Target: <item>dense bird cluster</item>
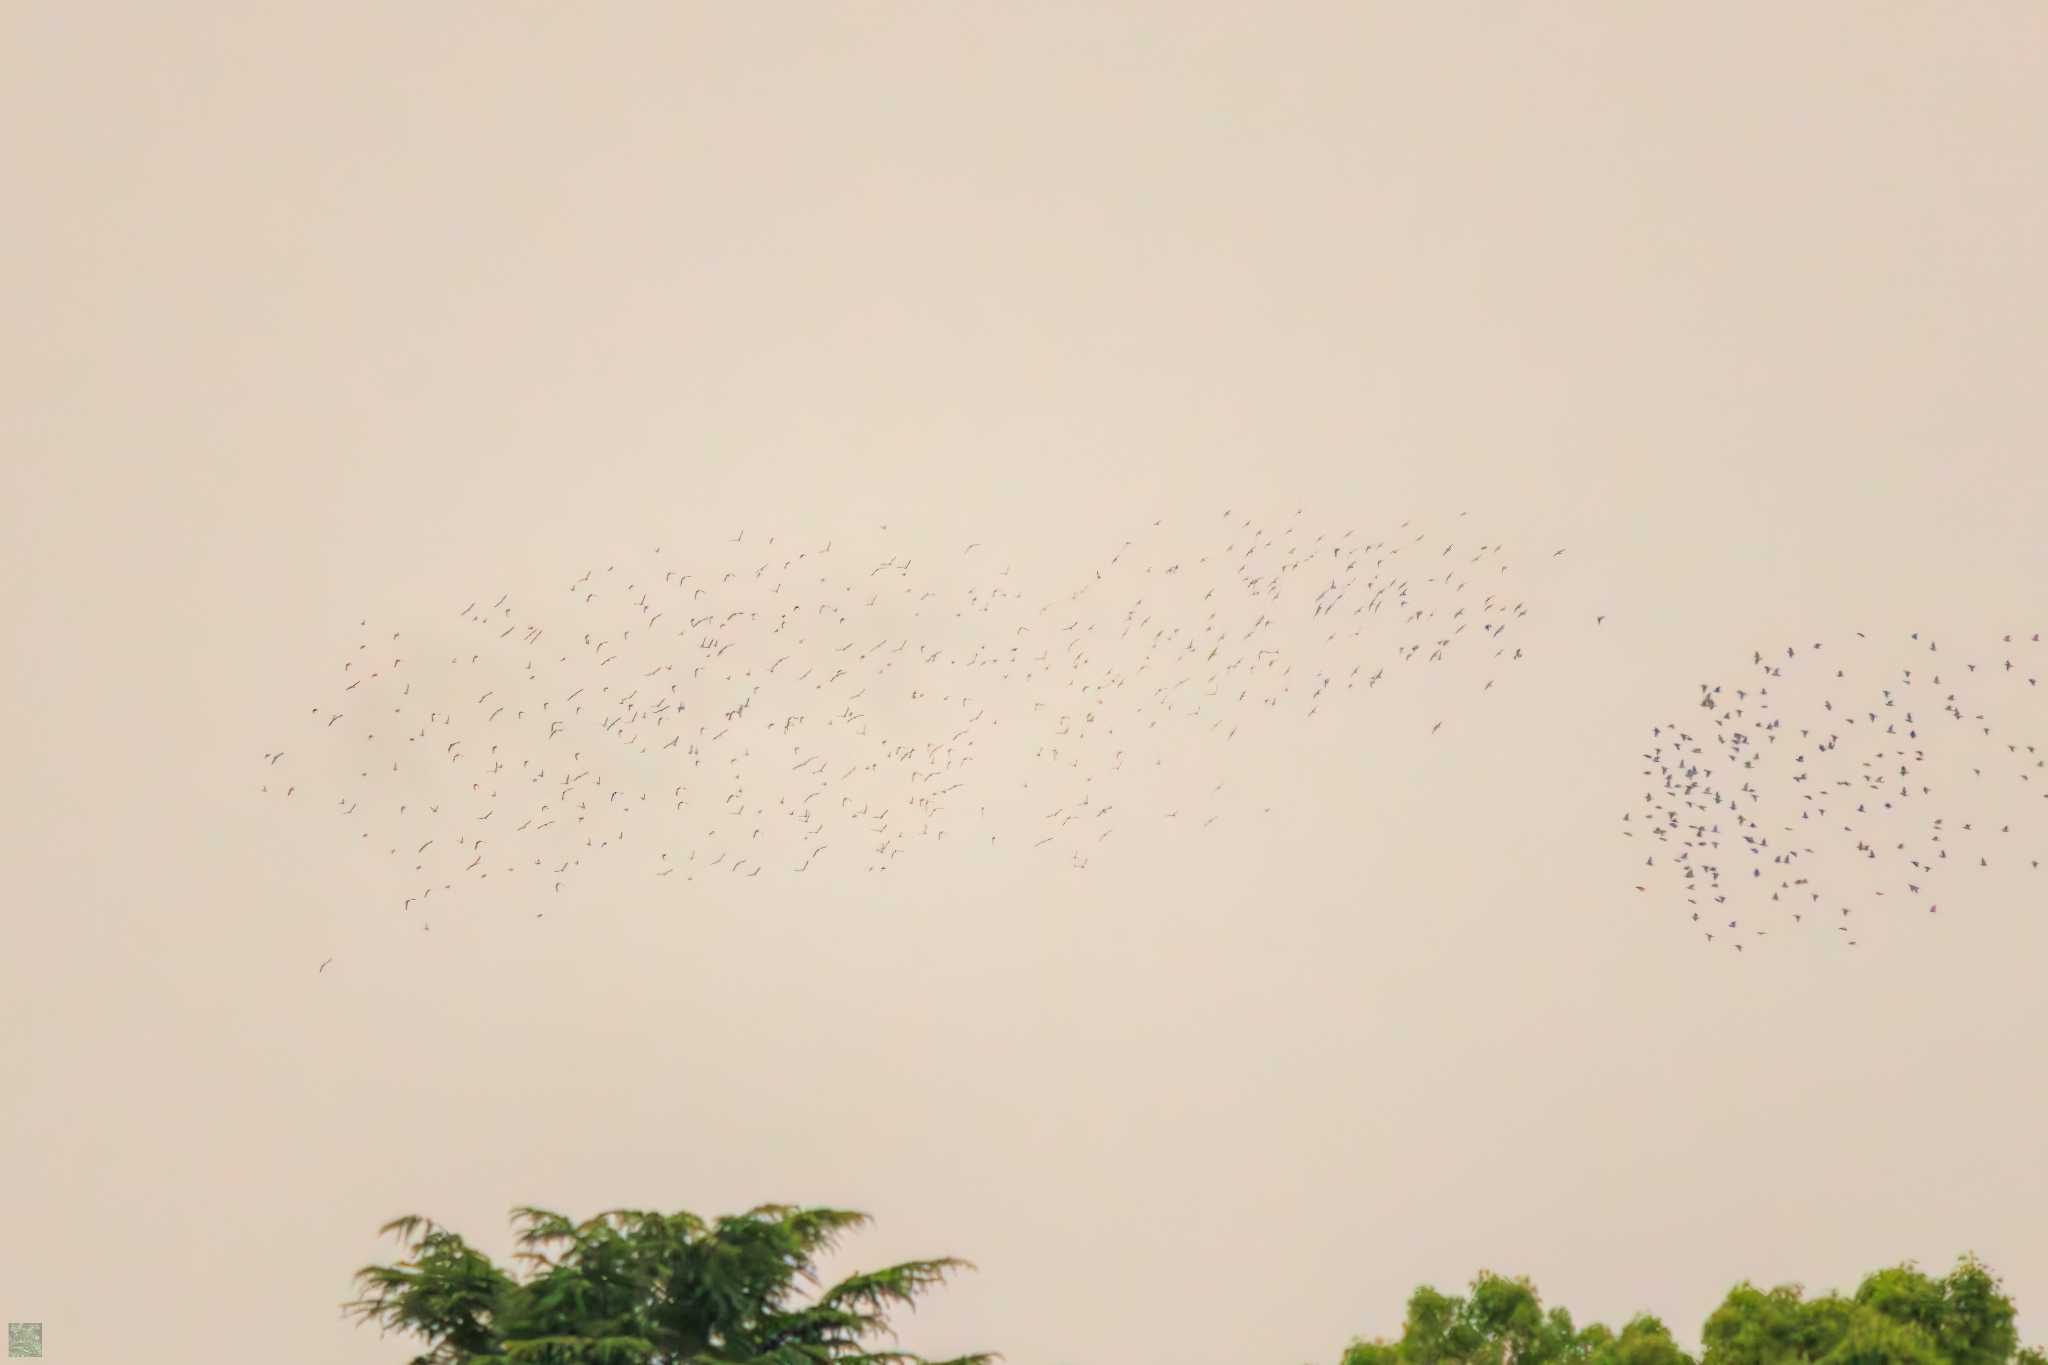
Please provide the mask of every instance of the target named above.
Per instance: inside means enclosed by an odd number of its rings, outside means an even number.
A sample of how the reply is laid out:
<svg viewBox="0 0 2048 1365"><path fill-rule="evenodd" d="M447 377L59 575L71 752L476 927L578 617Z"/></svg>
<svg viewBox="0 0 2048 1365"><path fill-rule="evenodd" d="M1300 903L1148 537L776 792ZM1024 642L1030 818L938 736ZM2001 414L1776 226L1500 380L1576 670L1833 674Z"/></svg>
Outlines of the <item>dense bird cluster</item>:
<svg viewBox="0 0 2048 1365"><path fill-rule="evenodd" d="M1965 649L1916 633L1754 651L1745 685L1702 684L1686 718L1652 726L1641 805L1621 818L1642 854L1640 891L1675 891L1706 942L1738 949L1774 934L1821 933L1852 947L1879 914L1939 915L1996 875L2038 875L2048 840L2048 742L2039 734L2048 709L2038 678L2048 664L2039 633L2008 634Z"/></svg>
<svg viewBox="0 0 2048 1365"><path fill-rule="evenodd" d="M558 893L596 859L634 858L650 877L685 881L885 874L917 846L952 839L994 850L1047 851L1083 868L1134 819L1204 827L1227 817L1218 759L1246 732L1305 722L1372 691L1392 669L1430 667L1443 678L1430 695L1483 694L1523 654L1514 631L1529 609L1513 588L1500 546L1400 526L1381 538L1263 525L1227 510L1205 544L1163 535L1156 523L1054 592L1028 590L988 546L971 542L942 563L826 542L802 550L742 533L686 564L658 549L640 565L592 564L538 602L495 593L450 613L450 635L365 629L309 723L310 735L264 757L268 793L328 810L392 862L403 907L414 912L489 877L520 877Z"/></svg>

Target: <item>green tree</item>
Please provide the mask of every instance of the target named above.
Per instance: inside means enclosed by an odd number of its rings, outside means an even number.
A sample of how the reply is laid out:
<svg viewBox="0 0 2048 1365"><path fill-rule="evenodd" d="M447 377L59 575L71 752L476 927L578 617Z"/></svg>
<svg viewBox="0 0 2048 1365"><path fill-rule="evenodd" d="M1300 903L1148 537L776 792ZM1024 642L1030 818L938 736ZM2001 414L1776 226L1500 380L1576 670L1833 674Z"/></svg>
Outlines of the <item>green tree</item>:
<svg viewBox="0 0 2048 1365"><path fill-rule="evenodd" d="M1631 1321L1618 1336L1600 1323L1577 1329L1569 1312L1560 1307L1545 1311L1533 1285L1524 1277L1509 1278L1482 1270L1463 1297L1445 1295L1430 1285L1421 1286L1411 1295L1400 1340L1355 1340L1346 1351L1341 1365L1693 1365L1658 1319L1644 1314Z"/></svg>
<svg viewBox="0 0 2048 1365"><path fill-rule="evenodd" d="M1639 1314L1626 1324L1618 1338L1589 1344L1586 1360L1589 1365L1694 1365L1693 1358L1680 1348L1663 1322L1653 1315ZM1606 1328L1597 1326L1590 1330L1605 1334Z"/></svg>
<svg viewBox="0 0 2048 1365"><path fill-rule="evenodd" d="M1847 1315L1840 1338L1820 1360L1827 1365L1944 1365L1944 1357L1937 1351L1933 1338L1922 1329L1865 1309Z"/></svg>
<svg viewBox="0 0 2048 1365"><path fill-rule="evenodd" d="M797 1281L819 1286L814 1263L846 1231L871 1221L862 1213L832 1209L766 1205L708 1224L694 1215L615 1210L579 1222L530 1206L513 1211L524 1276L499 1267L452 1232L416 1215L396 1220L379 1231L405 1239L408 1256L395 1265L372 1265L356 1273L360 1296L343 1306L360 1320L421 1338L428 1347L411 1365L924 1365L922 1356L863 1345L875 1333L889 1333L888 1308L914 1305L916 1297L971 1263L954 1258L911 1262L850 1276L802 1303ZM999 1356L978 1353L935 1365L988 1365Z"/></svg>
<svg viewBox="0 0 2048 1365"><path fill-rule="evenodd" d="M1795 1284L1779 1285L1766 1292L1745 1280L1733 1288L1707 1320L1702 1332L1703 1350L1702 1365L1786 1365L1790 1362L1817 1359L1836 1344L1844 1325L1841 1301L1833 1297L1810 1303L1803 1299L1803 1288Z"/></svg>
<svg viewBox="0 0 2048 1365"><path fill-rule="evenodd" d="M1801 1286L1787 1283L1765 1291L1746 1281L1733 1288L1703 1326L1700 1365L2048 1365L2048 1353L2019 1347L2014 1306L1996 1276L1973 1255L1965 1254L1946 1277L1936 1280L1908 1263L1868 1274L1852 1297L1833 1293L1807 1300ZM1426 1284L1411 1294L1400 1340L1353 1340L1341 1365L1696 1365L1660 1320L1647 1314L1632 1319L1618 1335L1597 1322L1575 1330L1570 1314L1558 1307L1545 1311L1531 1283L1481 1272L1464 1297L1448 1296Z"/></svg>
<svg viewBox="0 0 2048 1365"><path fill-rule="evenodd" d="M2042 1353L2019 1348L2015 1308L1999 1281L1974 1255L1965 1254L1947 1276L1937 1281L1908 1263L1866 1275L1853 1296L1830 1295L1806 1301L1798 1285L1780 1285L1767 1293L1746 1282L1736 1287L1709 1318L1703 1332L1703 1365L1884 1365L2043 1365Z"/></svg>

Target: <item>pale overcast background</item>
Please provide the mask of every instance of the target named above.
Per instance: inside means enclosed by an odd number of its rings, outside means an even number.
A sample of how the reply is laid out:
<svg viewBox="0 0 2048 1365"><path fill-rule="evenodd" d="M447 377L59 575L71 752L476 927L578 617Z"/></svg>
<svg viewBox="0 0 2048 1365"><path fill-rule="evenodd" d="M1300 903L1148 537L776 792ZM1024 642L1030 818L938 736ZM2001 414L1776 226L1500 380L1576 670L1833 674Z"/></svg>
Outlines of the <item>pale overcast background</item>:
<svg viewBox="0 0 2048 1365"><path fill-rule="evenodd" d="M1617 820L1641 795L1644 734L1757 649L1878 631L2047 629L2048 12L2033 4L119 4L21 2L0 8L0 502L6 744L0 1314L45 1323L49 1360L401 1362L414 1347L340 1318L353 1269L394 1252L375 1227L418 1210L504 1252L512 1204L736 1211L765 1200L851 1205L877 1217L830 1266L956 1253L979 1264L900 1324L913 1351L1001 1350L1014 1365L1291 1365L1333 1361L1352 1334L1395 1333L1414 1285L1520 1272L1583 1320L1658 1312L1685 1343L1735 1280L1837 1286L1907 1256L1938 1270L1972 1247L2006 1275L2030 1340L2048 1341L2048 1001L2042 896L2020 879L1842 950L1717 951L1640 882ZM334 823L260 794L264 753L300 740L366 619L448 623L464 603L659 547L676 558L741 532L814 543L882 526L912 556L989 541L1042 581L1081 574L1142 528L1205 528L1221 511L1368 536L1410 519L1497 542L1529 590L1519 669L1480 701L1395 692L1217 759L1274 817L1129 843L1089 866L965 852L778 892L593 879L575 913L536 918L510 885L421 934Z"/></svg>

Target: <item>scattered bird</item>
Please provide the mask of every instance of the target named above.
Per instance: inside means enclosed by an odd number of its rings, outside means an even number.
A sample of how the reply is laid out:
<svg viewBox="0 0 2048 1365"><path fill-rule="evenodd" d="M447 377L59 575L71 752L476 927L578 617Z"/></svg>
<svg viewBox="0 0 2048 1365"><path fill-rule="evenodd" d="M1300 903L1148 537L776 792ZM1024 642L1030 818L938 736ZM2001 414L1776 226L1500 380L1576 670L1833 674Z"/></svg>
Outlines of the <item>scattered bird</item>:
<svg viewBox="0 0 2048 1365"><path fill-rule="evenodd" d="M476 883L559 892L601 862L642 869L666 890L685 891L713 866L731 877L880 875L954 835L981 849L1050 847L1075 867L1131 818L1170 829L1229 830L1238 815L1278 809L1212 779L1237 754L1306 739L1342 705L1378 708L1396 726L1421 724L1412 700L1386 700L1404 675L1439 696L1439 680L1472 672L1469 695L1490 705L1523 659L1539 614L1516 589L1502 545L1434 534L1410 523L1381 533L1231 512L1192 535L1153 518L1139 533L1034 584L979 539L943 563L889 549L884 536L844 530L811 546L713 539L698 566L660 558L573 569L531 598L499 588L473 593L427 644L396 645L361 622L313 719L323 753L295 755L294 777L331 785L326 815L363 846L390 850L392 902L408 915ZM1163 823L1152 793L1185 792Z"/></svg>
<svg viewBox="0 0 2048 1365"><path fill-rule="evenodd" d="M1701 684L1701 708L1713 713L1692 723L1653 724L1638 774L1648 780L1639 805L1623 815L1623 836L1663 846L1653 861L1678 906L1749 905L1760 916L1790 915L1789 928L1804 922L1796 907L1828 899L1844 920L1860 909L1878 911L1945 878L1994 902L2024 892L2008 878L2036 876L2040 860L1991 855L2032 852L2048 839L2038 802L2048 798L2048 768L2034 736L2048 721L2038 696L2020 684L2041 666L2018 654L2009 668L1979 669L1965 647L1960 669L1926 659L1939 645L1918 631L1875 641L1859 630L1855 647L1825 668L1801 666L1800 650L1752 651L1748 684ZM1823 652L1824 641L1813 641L1806 657Z"/></svg>

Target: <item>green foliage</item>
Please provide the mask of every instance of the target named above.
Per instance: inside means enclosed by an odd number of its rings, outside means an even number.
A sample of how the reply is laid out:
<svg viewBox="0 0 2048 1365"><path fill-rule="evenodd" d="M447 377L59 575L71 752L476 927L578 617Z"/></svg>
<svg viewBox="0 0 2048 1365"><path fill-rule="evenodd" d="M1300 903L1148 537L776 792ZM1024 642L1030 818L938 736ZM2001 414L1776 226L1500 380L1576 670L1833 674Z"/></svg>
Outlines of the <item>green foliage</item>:
<svg viewBox="0 0 2048 1365"><path fill-rule="evenodd" d="M524 1278L501 1269L454 1234L419 1216L397 1219L379 1231L406 1239L408 1257L395 1266L369 1266L356 1274L361 1296L344 1306L360 1320L421 1338L428 1347L411 1365L988 1365L999 1357L981 1354L934 1363L900 1351L868 1349L865 1338L890 1331L887 1315L971 1264L954 1258L912 1262L850 1276L805 1303L798 1300L798 1280L817 1287L815 1260L845 1232L869 1222L865 1215L843 1210L767 1205L708 1224L691 1214L614 1210L576 1224L558 1213L527 1207L513 1211Z"/></svg>
<svg viewBox="0 0 2048 1365"><path fill-rule="evenodd" d="M1973 1255L1965 1255L1945 1278L1936 1280L1907 1263L1867 1275L1853 1296L1831 1294L1808 1300L1798 1284L1763 1290L1746 1281L1733 1288L1703 1326L1703 1356L1695 1363L1658 1318L1640 1314L1616 1334L1597 1322L1575 1331L1569 1314L1557 1307L1545 1312L1530 1282L1481 1272L1464 1297L1448 1296L1425 1284L1410 1297L1400 1340L1353 1341L1340 1365L2048 1365L2048 1353L2019 1347L2014 1306L1996 1277Z"/></svg>
<svg viewBox="0 0 2048 1365"><path fill-rule="evenodd" d="M1584 1357L1588 1365L1693 1365L1692 1358L1678 1346L1664 1323L1653 1315L1640 1314L1626 1324L1618 1338L1592 1347ZM1605 1327L1597 1329L1604 1334Z"/></svg>
<svg viewBox="0 0 2048 1365"><path fill-rule="evenodd" d="M1571 1315L1561 1307L1544 1311L1538 1294L1528 1280L1481 1272L1464 1297L1447 1296L1431 1286L1420 1286L1409 1299L1402 1337L1398 1342L1354 1340L1343 1358L1342 1365L1687 1365L1655 1318L1638 1318L1619 1336L1599 1324L1576 1330ZM1671 1354L1658 1353L1659 1341Z"/></svg>
<svg viewBox="0 0 2048 1365"><path fill-rule="evenodd" d="M1766 1292L1745 1281L1733 1288L1703 1327L1703 1365L1778 1365L1782 1362L1816 1358L1833 1344L1833 1335L1840 1331L1831 1321L1834 1300L1806 1304L1801 1286L1784 1284Z"/></svg>
<svg viewBox="0 0 2048 1365"><path fill-rule="evenodd" d="M1868 1274L1851 1298L1832 1294L1806 1302L1798 1285L1777 1286L1767 1294L1746 1283L1734 1289L1706 1323L1703 1365L1799 1365L1825 1361L1829 1365L1871 1365L1884 1360L1908 1365L2012 1365L2038 1354L2020 1351L2013 1306L1996 1277L1974 1255L1965 1254L1947 1276L1937 1281L1908 1263Z"/></svg>

